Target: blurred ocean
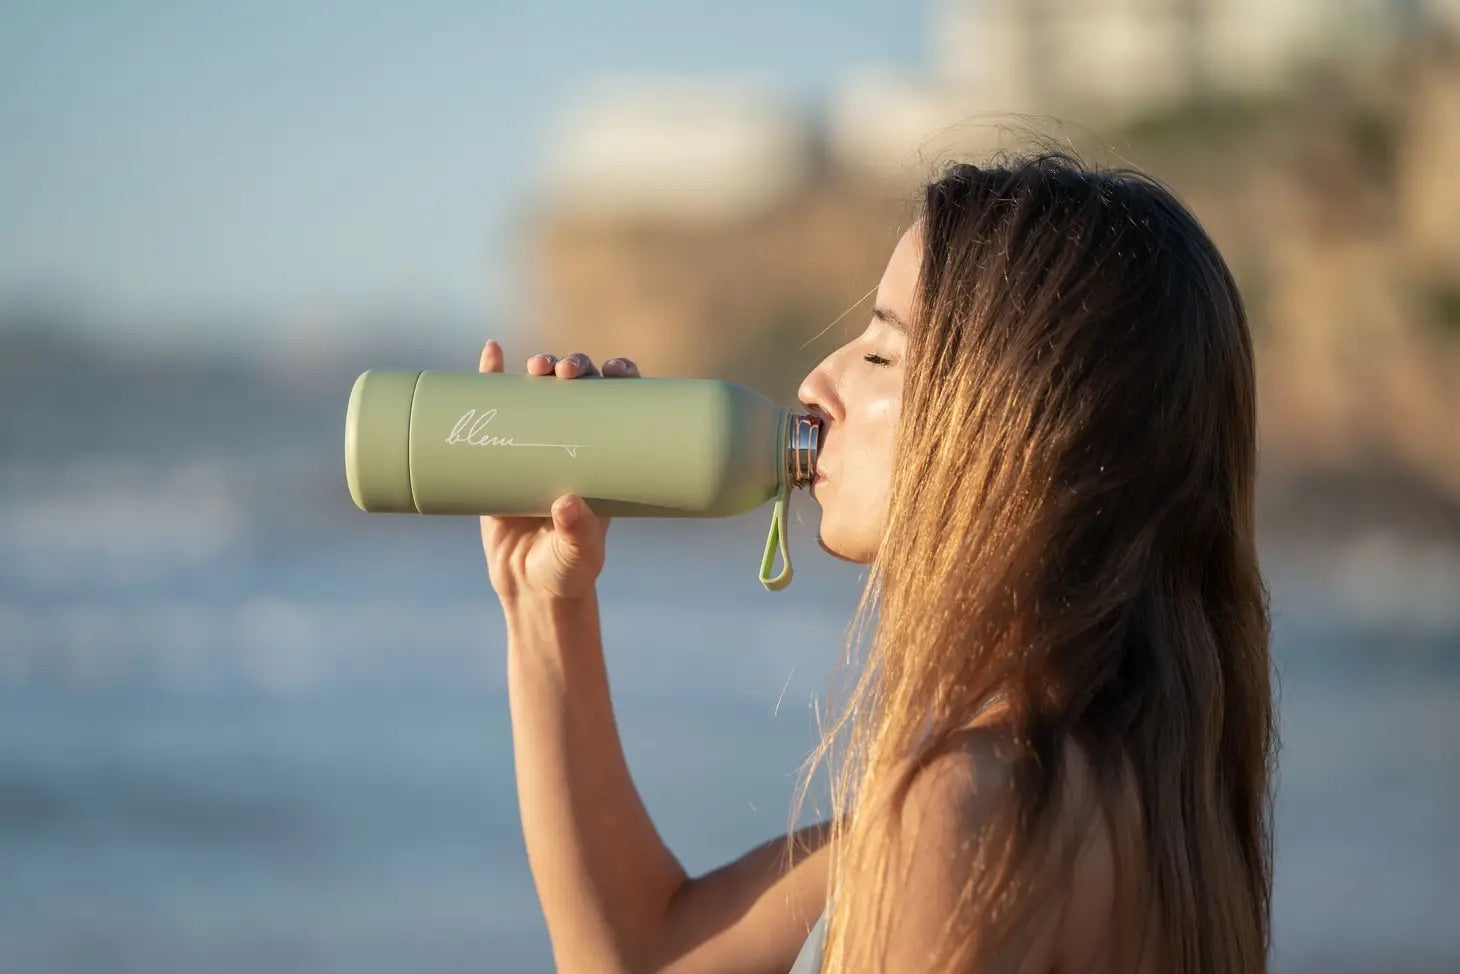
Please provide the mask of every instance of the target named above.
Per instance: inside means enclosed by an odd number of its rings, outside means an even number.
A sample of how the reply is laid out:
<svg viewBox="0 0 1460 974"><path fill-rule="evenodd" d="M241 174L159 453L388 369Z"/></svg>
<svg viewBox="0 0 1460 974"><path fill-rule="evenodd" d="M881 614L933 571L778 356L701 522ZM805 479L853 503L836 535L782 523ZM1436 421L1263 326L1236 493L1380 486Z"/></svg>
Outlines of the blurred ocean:
<svg viewBox="0 0 1460 974"><path fill-rule="evenodd" d="M504 679L503 628L472 519L369 517L354 510L344 488L340 436L349 369L268 387L235 371L142 361L112 368L72 361L43 370L15 348L0 366L0 442L0 971L545 972L551 962L517 823ZM1460 970L1460 551L1373 534L1314 546L1272 542L1265 551L1276 629L1283 741L1278 802L1275 971ZM791 589L767 594L755 579L770 509L721 522L616 521L601 590L610 673L630 766L663 835L691 871L705 870L784 829L798 767L816 736L813 700L826 695L863 569L831 560L814 546L815 504L798 495Z"/></svg>

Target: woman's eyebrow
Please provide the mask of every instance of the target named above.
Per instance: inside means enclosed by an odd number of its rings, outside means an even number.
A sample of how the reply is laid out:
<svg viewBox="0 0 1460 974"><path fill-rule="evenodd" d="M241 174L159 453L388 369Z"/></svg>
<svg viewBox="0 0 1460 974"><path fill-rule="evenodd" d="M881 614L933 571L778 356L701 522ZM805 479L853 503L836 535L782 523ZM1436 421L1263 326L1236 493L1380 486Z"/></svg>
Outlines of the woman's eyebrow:
<svg viewBox="0 0 1460 974"><path fill-rule="evenodd" d="M906 323L898 314L890 309L883 307L875 306L872 313L874 317L904 332L908 330Z"/></svg>

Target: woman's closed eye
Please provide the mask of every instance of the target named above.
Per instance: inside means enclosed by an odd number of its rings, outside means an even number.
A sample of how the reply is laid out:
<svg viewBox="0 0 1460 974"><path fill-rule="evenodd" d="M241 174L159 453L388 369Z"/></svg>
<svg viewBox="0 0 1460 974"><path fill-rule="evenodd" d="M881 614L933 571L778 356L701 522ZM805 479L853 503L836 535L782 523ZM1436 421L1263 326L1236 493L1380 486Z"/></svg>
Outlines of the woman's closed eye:
<svg viewBox="0 0 1460 974"><path fill-rule="evenodd" d="M891 364L891 360L882 357L874 353L868 353L863 356L864 360L872 364L880 366Z"/></svg>

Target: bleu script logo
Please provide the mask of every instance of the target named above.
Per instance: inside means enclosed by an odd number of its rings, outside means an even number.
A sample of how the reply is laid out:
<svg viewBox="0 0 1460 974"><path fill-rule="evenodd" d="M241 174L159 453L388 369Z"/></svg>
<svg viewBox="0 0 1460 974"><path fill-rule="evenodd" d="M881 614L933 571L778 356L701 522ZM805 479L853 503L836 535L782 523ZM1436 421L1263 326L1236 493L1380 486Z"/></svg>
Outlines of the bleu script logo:
<svg viewBox="0 0 1460 974"><path fill-rule="evenodd" d="M469 410L458 419L445 440L446 444L476 447L541 447L562 448L571 457L576 458L578 449L584 448L584 444L544 443L518 443L513 436L497 435L487 432L487 428L497 416L498 410L494 408L478 414L475 409Z"/></svg>

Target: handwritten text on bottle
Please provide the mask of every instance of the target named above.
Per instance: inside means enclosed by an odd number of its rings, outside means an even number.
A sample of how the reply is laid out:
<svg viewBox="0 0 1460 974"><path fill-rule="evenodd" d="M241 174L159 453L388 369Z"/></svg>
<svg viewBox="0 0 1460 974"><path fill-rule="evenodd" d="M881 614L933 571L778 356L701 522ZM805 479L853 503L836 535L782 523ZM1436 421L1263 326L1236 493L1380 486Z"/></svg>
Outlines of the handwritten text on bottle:
<svg viewBox="0 0 1460 974"><path fill-rule="evenodd" d="M517 443L512 436L497 436L486 433L485 429L497 415L498 410L494 408L478 414L476 410L469 410L458 419L445 441L447 445L461 445L477 447L552 447L564 449L570 457L576 458L578 450L582 448L583 444L541 443Z"/></svg>

